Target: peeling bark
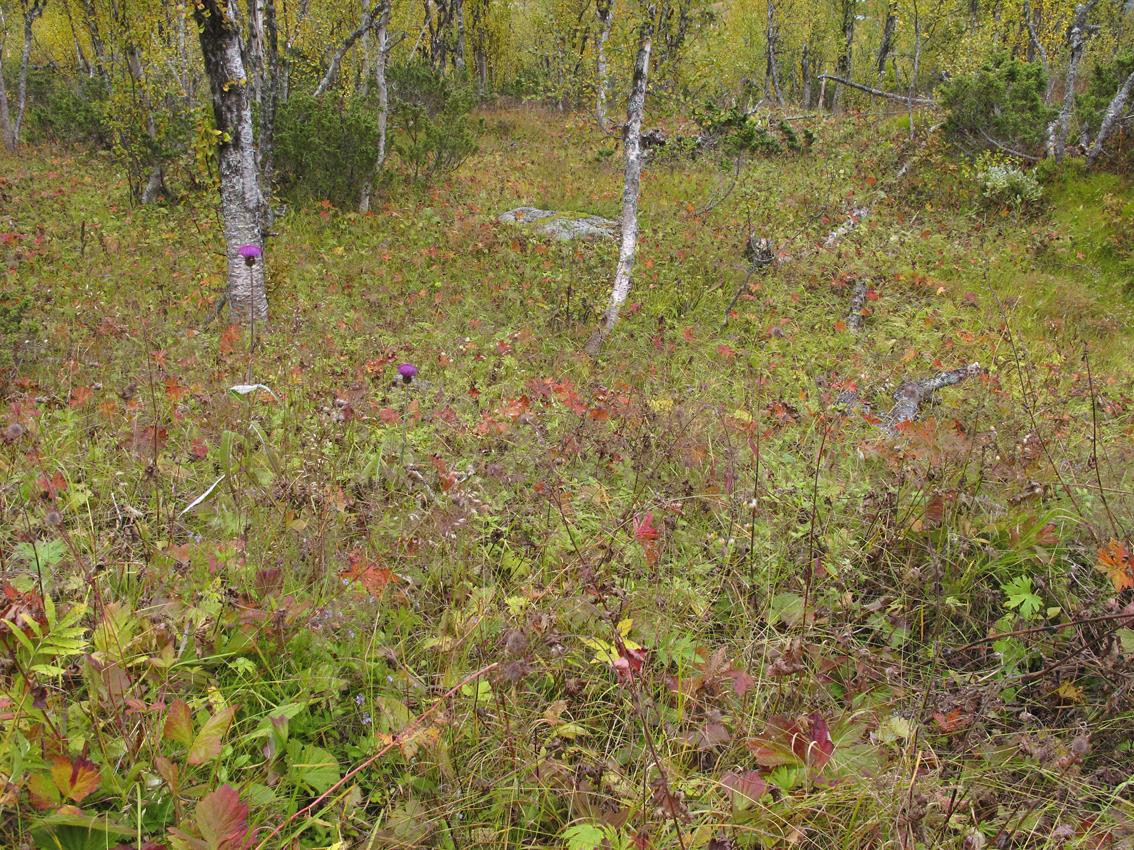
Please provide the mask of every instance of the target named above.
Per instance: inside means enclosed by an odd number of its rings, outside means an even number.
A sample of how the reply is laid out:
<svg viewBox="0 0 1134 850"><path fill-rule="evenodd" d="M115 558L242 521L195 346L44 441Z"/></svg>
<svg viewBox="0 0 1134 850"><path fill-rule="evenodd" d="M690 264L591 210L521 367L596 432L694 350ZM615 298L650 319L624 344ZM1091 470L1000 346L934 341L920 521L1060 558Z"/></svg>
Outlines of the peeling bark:
<svg viewBox="0 0 1134 850"><path fill-rule="evenodd" d="M225 236L227 264L227 302L234 320L264 326L268 319L263 258L250 267L238 253L240 246L248 244L262 245L266 205L260 186L254 145L252 111L242 54L236 0L201 0L194 10L206 73L209 80L216 128L220 135L218 154L221 211Z"/></svg>
<svg viewBox="0 0 1134 850"><path fill-rule="evenodd" d="M976 362L967 366L939 373L929 378L907 381L900 386L893 396L895 404L885 418L885 425L888 431L902 423L915 420L918 416L922 405L930 401L940 389L957 384L980 373L982 368Z"/></svg>
<svg viewBox="0 0 1134 850"><path fill-rule="evenodd" d="M1131 93L1134 88L1134 72L1132 72L1121 85L1112 99L1102 119L1098 133L1087 154L1087 163L1093 165L1101 153L1105 143L1119 122L1127 107Z"/></svg>
<svg viewBox="0 0 1134 850"><path fill-rule="evenodd" d="M642 162L641 135L648 76L655 10L651 5L647 12L647 18L641 28L631 91L628 103L624 144L625 150L625 168L621 223L621 243L618 264L608 306L597 328L586 345L586 351L592 356L597 355L607 337L617 322L620 309L625 302L631 287L638 231L638 203Z"/></svg>
<svg viewBox="0 0 1134 850"><path fill-rule="evenodd" d="M12 129L8 95L3 72L2 61L0 61L0 140L9 151L15 150L15 141L12 134ZM6 26L2 9L0 9L0 60L2 60L4 49L4 43L6 39Z"/></svg>

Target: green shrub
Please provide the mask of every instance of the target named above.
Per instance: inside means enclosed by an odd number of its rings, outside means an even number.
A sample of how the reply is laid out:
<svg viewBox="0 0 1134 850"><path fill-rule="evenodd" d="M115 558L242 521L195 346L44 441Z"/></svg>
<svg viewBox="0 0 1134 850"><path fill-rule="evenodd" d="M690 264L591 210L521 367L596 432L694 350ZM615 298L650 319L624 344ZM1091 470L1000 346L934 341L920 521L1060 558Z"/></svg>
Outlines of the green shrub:
<svg viewBox="0 0 1134 850"><path fill-rule="evenodd" d="M1042 199L1043 189L1036 177L1010 164L1002 162L993 162L977 172L977 179L983 198L988 205L1021 208L1035 205Z"/></svg>
<svg viewBox="0 0 1134 850"><path fill-rule="evenodd" d="M801 137L787 121L779 120L773 125L754 115L749 114L738 106L722 108L709 101L702 108L693 110L693 117L701 129L700 137L701 147L718 147L728 155L745 153L771 156L782 153L786 150L795 153L801 153L814 142L814 134L805 128Z"/></svg>
<svg viewBox="0 0 1134 850"><path fill-rule="evenodd" d="M375 164L378 140L377 111L360 97L343 101L330 96L317 98L304 94L293 94L289 100L280 106L277 116L275 143L275 165L281 191L296 201L326 199L339 206L350 206L357 203L363 181L368 178Z"/></svg>
<svg viewBox="0 0 1134 850"><path fill-rule="evenodd" d="M1001 146L1025 152L1041 148L1046 127L1054 115L1054 110L1045 104L1046 76L1041 66L999 55L971 74L951 80L940 88L940 98L947 114L944 130L951 141L972 154Z"/></svg>
<svg viewBox="0 0 1134 850"><path fill-rule="evenodd" d="M1125 53L1108 62L1104 62L1094 66L1086 91L1076 97L1076 108L1083 126L1089 128L1091 137L1096 134L1103 116L1118 88L1134 69L1134 53Z"/></svg>
<svg viewBox="0 0 1134 850"><path fill-rule="evenodd" d="M465 83L435 72L425 61L414 61L391 68L389 76L393 115L391 147L414 181L431 178L456 170L476 149L475 134L469 114L476 102L474 90Z"/></svg>
<svg viewBox="0 0 1134 850"><path fill-rule="evenodd" d="M109 136L102 120L102 113L107 97L105 81L97 77L79 77L74 83L52 69L30 69L28 83L27 131L29 140L65 143L108 144Z"/></svg>

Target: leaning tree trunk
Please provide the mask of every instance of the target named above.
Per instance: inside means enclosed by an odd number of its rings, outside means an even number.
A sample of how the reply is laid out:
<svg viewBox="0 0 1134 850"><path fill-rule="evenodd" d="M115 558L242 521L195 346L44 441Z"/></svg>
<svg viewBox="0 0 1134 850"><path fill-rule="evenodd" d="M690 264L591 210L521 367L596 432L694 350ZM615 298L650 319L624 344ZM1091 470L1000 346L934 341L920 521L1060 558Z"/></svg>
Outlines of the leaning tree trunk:
<svg viewBox="0 0 1134 850"><path fill-rule="evenodd" d="M386 72L389 51L388 30L391 8L390 0L384 0L376 29L377 49L375 68L375 79L378 101L378 136L375 162L371 173L363 183L360 196L359 211L363 213L369 212L374 181L384 166L386 156L388 116L389 108Z"/></svg>
<svg viewBox="0 0 1134 850"><path fill-rule="evenodd" d="M1047 128L1047 153L1059 162L1064 156L1074 108L1078 68L1090 28L1086 19L1098 0L1089 0L1089 2L1077 5L1075 15L1067 33L1067 42L1069 54L1063 103L1058 114Z"/></svg>
<svg viewBox="0 0 1134 850"><path fill-rule="evenodd" d="M225 236L227 264L227 301L234 321L264 326L268 317L262 260L249 266L238 252L242 245L261 245L266 204L260 187L254 143L252 111L242 54L236 0L199 0L194 10L206 72L210 85L216 129L219 135L218 160L221 211Z"/></svg>
<svg viewBox="0 0 1134 850"><path fill-rule="evenodd" d="M1098 133L1087 154L1087 163L1093 165L1101 153L1105 143L1119 122L1127 107L1131 93L1134 88L1134 71L1125 80L1119 88L1108 106L1100 125Z"/></svg>
<svg viewBox="0 0 1134 850"><path fill-rule="evenodd" d="M27 95L27 86L30 62L30 56L33 39L33 23L43 14L46 4L46 0L32 0L32 2L24 7L23 22L23 45L19 70L16 112L15 119L11 126L11 147L15 148L19 143L21 130L26 111Z"/></svg>
<svg viewBox="0 0 1134 850"><path fill-rule="evenodd" d="M593 356L597 354L618 320L619 312L630 291L638 231L638 203L642 162L641 134L648 76L655 10L651 6L647 12L647 18L641 28L631 91L628 103L624 143L625 151L625 166L621 221L621 244L616 273L608 305L597 328L586 345L586 351Z"/></svg>
<svg viewBox="0 0 1134 850"><path fill-rule="evenodd" d="M611 30L613 18L614 0L596 0L596 12L600 26L596 44L596 75L597 81L596 104L596 119L600 129L605 133L609 131L609 125L606 112L607 88L607 81L608 73L607 69L606 46Z"/></svg>

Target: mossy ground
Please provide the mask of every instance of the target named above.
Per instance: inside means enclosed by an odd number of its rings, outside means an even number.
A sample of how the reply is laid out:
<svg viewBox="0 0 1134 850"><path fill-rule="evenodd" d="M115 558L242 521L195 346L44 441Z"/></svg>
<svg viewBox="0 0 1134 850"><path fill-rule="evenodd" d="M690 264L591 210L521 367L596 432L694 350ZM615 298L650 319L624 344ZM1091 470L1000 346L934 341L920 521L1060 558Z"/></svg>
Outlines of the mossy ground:
<svg viewBox="0 0 1134 850"><path fill-rule="evenodd" d="M1129 601L1097 566L1099 547L1124 538L1133 503L1130 488L1131 297L1121 238L1134 189L1118 176L1071 173L1049 177L1046 208L1028 214L982 207L973 179L934 142L911 146L902 127L870 117L823 122L813 151L745 162L734 185L733 161L657 159L643 176L641 242L630 306L598 361L580 354L607 296L616 246L546 242L494 222L497 213L523 204L618 217L621 163L585 121L515 108L487 113L480 152L452 179L427 189L396 187L370 216L319 206L291 210L267 248L272 328L253 353L239 328L202 324L220 291L219 228L210 194L151 209L130 209L122 176L102 157L49 149L1 160L6 299L30 298L4 392L11 437L0 448L0 542L6 579L23 592L43 588L61 610L83 602L88 638L61 656L62 675L28 674L6 661L4 845L20 847L38 817L27 790L58 748L96 763L101 779L82 807L160 843L171 825L192 832L194 801L223 783L239 789L265 846L573 846L748 847L1120 846L1132 836L1130 675L1134 634L1101 617ZM921 421L890 437L876 424L900 382L976 361L985 374L943 393ZM237 705L223 748L196 764L164 727L172 701L186 700L197 722ZM458 689L416 733L275 837L268 832L377 750L463 677L494 663L492 673ZM779 247L780 264L751 278L727 323L724 310L747 276L741 248L754 230ZM845 329L852 279L870 280L869 315L860 334ZM834 250L821 248L823 237L859 205L872 211ZM835 400L854 388L875 414L840 410ZM413 386L397 384L393 367L408 360L421 368ZM891 177L910 154L919 159L902 183ZM228 388L249 382L272 388L240 397ZM991 632L1035 630L982 643Z"/></svg>

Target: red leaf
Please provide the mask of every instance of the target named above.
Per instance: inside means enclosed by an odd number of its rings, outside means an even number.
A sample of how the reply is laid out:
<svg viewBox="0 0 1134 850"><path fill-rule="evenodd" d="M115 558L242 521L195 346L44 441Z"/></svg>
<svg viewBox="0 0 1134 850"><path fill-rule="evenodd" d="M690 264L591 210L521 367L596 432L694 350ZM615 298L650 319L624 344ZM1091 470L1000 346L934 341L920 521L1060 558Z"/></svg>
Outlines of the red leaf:
<svg viewBox="0 0 1134 850"><path fill-rule="evenodd" d="M634 522L634 532L635 538L639 543L644 545L649 542L656 541L659 537L659 531L653 524L654 519L652 511L645 514L637 516Z"/></svg>
<svg viewBox="0 0 1134 850"><path fill-rule="evenodd" d="M195 817L198 828L209 850L240 850L247 842L249 830L247 825L248 807L240 798L239 793L229 785L225 785L201 799L196 808Z"/></svg>
<svg viewBox="0 0 1134 850"><path fill-rule="evenodd" d="M756 801L767 792L768 785L757 771L747 771L743 773L731 772L722 777L722 785L729 790L734 806L737 802L737 797L742 797L749 801Z"/></svg>
<svg viewBox="0 0 1134 850"><path fill-rule="evenodd" d="M101 778L97 765L84 758L69 759L64 756L57 756L52 761L51 776L61 795L77 804L100 786Z"/></svg>
<svg viewBox="0 0 1134 850"><path fill-rule="evenodd" d="M163 737L181 744L187 749L192 746L194 734L193 725L189 707L184 700L175 700L169 707L163 730Z"/></svg>

